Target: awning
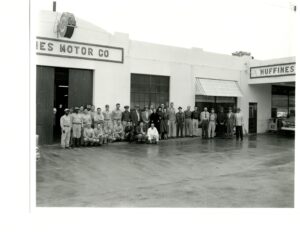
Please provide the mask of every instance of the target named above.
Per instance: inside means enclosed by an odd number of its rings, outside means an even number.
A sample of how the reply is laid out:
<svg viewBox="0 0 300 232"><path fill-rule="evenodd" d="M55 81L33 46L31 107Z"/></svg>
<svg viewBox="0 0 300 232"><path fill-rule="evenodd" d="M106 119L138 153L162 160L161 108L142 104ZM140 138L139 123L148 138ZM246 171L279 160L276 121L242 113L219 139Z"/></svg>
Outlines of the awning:
<svg viewBox="0 0 300 232"><path fill-rule="evenodd" d="M200 78L196 78L196 83L195 87L196 89L195 94L198 95L213 96L234 97L242 97L243 95L237 82L236 81L224 80L210 79Z"/></svg>

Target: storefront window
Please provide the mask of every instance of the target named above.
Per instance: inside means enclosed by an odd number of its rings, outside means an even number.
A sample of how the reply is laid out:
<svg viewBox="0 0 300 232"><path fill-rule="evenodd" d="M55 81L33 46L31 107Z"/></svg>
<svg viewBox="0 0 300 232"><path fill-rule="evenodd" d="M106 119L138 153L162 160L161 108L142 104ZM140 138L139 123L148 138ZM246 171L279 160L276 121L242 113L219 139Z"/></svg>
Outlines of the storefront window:
<svg viewBox="0 0 300 232"><path fill-rule="evenodd" d="M150 106L152 103L156 107L163 103L166 104L169 100L169 76L163 76L143 74L131 74L131 105L132 109L135 105L139 105L142 109L145 106Z"/></svg>
<svg viewBox="0 0 300 232"><path fill-rule="evenodd" d="M195 97L196 106L200 109L198 110L202 111L204 107L208 107L209 111L212 107L213 108L218 112L219 112L221 107L223 108L225 112L229 110L228 109L230 106L235 112L236 108L237 98L235 97L221 97L197 95Z"/></svg>
<svg viewBox="0 0 300 232"><path fill-rule="evenodd" d="M272 117L275 118L285 118L296 115L295 114L295 87L291 86L279 86L273 85L272 88Z"/></svg>

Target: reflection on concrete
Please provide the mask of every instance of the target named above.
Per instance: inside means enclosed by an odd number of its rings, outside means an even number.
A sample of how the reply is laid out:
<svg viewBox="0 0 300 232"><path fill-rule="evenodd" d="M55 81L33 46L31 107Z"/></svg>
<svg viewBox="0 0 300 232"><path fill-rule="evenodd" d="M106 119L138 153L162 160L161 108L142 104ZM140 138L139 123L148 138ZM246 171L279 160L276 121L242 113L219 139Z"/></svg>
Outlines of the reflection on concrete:
<svg viewBox="0 0 300 232"><path fill-rule="evenodd" d="M88 148L78 148L70 150L63 150L56 146L41 147L41 158L37 164L37 206L54 206L123 207L293 207L294 203L294 139L272 135L259 135L257 136L250 136L242 142L228 139L202 140L198 138L190 138L161 141L159 145L143 144L145 145L121 143L100 147Z"/></svg>

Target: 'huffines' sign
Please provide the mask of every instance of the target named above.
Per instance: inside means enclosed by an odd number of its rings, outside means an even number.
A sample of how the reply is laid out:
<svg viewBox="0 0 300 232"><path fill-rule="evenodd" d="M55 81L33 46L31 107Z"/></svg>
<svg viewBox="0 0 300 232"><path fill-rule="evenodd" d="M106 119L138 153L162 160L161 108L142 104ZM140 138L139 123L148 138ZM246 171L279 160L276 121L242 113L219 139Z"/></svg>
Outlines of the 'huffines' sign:
<svg viewBox="0 0 300 232"><path fill-rule="evenodd" d="M270 77L287 76L295 75L296 73L296 63L294 62L295 63L290 63L271 65L255 67L251 67L250 70L250 78L266 78Z"/></svg>
<svg viewBox="0 0 300 232"><path fill-rule="evenodd" d="M39 55L51 56L72 58L93 60L100 61L114 62L119 63L123 63L123 48L93 44L70 41L40 37L36 37L36 54Z"/></svg>

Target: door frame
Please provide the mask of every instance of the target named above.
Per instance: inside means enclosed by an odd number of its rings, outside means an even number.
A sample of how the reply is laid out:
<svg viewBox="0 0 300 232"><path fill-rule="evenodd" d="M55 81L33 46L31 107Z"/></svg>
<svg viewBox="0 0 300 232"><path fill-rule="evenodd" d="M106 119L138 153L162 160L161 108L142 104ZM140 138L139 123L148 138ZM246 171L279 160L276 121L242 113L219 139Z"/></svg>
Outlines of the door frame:
<svg viewBox="0 0 300 232"><path fill-rule="evenodd" d="M255 134L257 133L257 117L258 119L257 114L258 103L256 102L249 102L248 107L249 111L248 118L248 133L251 134ZM255 117L251 118L250 117L250 108L252 105L255 106ZM255 119L254 121L256 122L254 123L256 126L255 126L255 131L252 131L253 128L252 127L250 131L250 125L251 125L250 121L251 119Z"/></svg>

